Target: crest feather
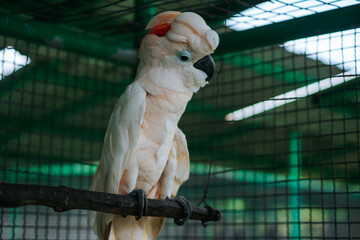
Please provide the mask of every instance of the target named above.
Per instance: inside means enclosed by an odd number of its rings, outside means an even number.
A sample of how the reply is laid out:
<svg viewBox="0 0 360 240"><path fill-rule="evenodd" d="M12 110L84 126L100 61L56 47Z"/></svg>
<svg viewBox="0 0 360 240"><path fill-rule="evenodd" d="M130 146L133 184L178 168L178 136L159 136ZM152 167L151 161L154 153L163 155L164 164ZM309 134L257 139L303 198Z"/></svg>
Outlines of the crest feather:
<svg viewBox="0 0 360 240"><path fill-rule="evenodd" d="M178 15L182 12L174 11L165 11L167 12L163 12L157 15L153 18L150 21L147 25L145 29L146 30L151 29L157 26L167 23L167 24L171 24L177 15Z"/></svg>
<svg viewBox="0 0 360 240"><path fill-rule="evenodd" d="M171 24L169 23L164 23L159 25L158 25L150 29L150 31L146 34L154 34L160 37L161 37L165 36L167 32L171 29Z"/></svg>

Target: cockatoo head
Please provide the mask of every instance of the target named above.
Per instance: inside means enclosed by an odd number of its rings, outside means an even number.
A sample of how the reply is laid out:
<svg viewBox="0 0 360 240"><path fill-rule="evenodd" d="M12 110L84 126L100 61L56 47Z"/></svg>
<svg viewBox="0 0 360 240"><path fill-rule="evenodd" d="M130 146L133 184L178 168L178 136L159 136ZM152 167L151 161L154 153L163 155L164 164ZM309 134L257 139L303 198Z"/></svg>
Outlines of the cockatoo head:
<svg viewBox="0 0 360 240"><path fill-rule="evenodd" d="M173 11L168 11L159 14L152 19L146 27L149 31L142 41L139 50L140 66L149 70L155 69L160 78L161 83L172 90L170 85L177 85L178 89L182 87L188 92L195 92L201 87L205 86L208 80L213 76L215 68L215 64L210 54L214 52L219 43L219 37L217 33L211 29L199 15L191 12L186 12L182 13Z"/></svg>

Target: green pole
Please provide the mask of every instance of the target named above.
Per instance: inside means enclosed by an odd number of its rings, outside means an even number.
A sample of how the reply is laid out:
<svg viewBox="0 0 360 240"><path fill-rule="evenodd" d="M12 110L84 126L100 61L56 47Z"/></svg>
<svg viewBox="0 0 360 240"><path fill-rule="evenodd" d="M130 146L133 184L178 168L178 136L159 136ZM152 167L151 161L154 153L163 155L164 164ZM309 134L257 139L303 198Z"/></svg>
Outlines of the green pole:
<svg viewBox="0 0 360 240"><path fill-rule="evenodd" d="M136 8L134 22L141 23L144 27L144 31L139 31L135 33L134 38L133 44L135 49L138 49L140 45L142 39L145 35L146 31L145 32L145 27L150 20L156 15L156 4L154 1L150 0L136 0L135 3Z"/></svg>
<svg viewBox="0 0 360 240"><path fill-rule="evenodd" d="M290 209L289 212L289 217L288 221L290 222L289 230L289 239L300 239L300 204L301 206L300 197L300 182L299 182L301 175L301 144L300 133L294 131L289 134L289 167L288 178L289 182L288 187L289 196L288 201L288 205Z"/></svg>
<svg viewBox="0 0 360 240"><path fill-rule="evenodd" d="M150 20L155 16L156 10L155 4L153 1L149 0L135 0L135 9L134 22L141 23L145 27ZM135 49L139 49L141 42L142 39L145 35L145 31L141 31L140 33L139 31L134 34L133 43L134 50ZM137 64L133 66L133 78L135 78L137 73Z"/></svg>

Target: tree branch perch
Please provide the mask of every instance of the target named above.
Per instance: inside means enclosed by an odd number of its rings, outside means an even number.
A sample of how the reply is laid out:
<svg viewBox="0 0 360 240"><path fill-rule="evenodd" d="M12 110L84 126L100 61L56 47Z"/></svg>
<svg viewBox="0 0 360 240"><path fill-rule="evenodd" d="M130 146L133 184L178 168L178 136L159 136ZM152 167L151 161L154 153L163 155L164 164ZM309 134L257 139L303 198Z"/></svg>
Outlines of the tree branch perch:
<svg viewBox="0 0 360 240"><path fill-rule="evenodd" d="M137 215L138 209L138 202L136 196L120 195L82 190L74 189L69 187L63 186L54 187L52 186L32 185L20 184L0 183L0 207L19 207L27 205L41 205L51 207L57 212L62 212L74 209L82 209L110 213L114 214ZM182 218L182 207L176 202L172 200L162 200L148 199L148 208L146 216L174 218ZM193 210L189 219L200 220L203 222L212 221L220 221L222 216L219 210L193 206Z"/></svg>

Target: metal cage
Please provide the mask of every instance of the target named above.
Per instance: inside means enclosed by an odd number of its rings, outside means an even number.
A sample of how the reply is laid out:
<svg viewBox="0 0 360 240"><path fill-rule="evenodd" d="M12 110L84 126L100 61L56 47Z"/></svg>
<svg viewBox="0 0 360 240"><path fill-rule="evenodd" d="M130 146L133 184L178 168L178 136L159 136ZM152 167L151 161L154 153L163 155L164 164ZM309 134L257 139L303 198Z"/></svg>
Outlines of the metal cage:
<svg viewBox="0 0 360 240"><path fill-rule="evenodd" d="M178 125L186 135L190 152L191 170L190 179L181 188L179 192L194 203L200 202L207 188L207 201L222 212L223 220L203 227L200 222L191 221L180 228L168 220L158 239L360 239L360 131L359 127L360 95L360 0L323 0L221 1L217 0L175 1L130 0L126 1L69 0L28 0L0 1L0 182L51 185L63 185L88 190L99 158L109 117L118 98L134 77L137 63L136 52L147 22L157 13L169 10L197 12L220 34L220 44L214 55L217 69L214 81L194 95ZM97 239L87 221L88 211L74 210L64 213L55 213L49 208L37 206L18 208L0 208L0 239Z"/></svg>

